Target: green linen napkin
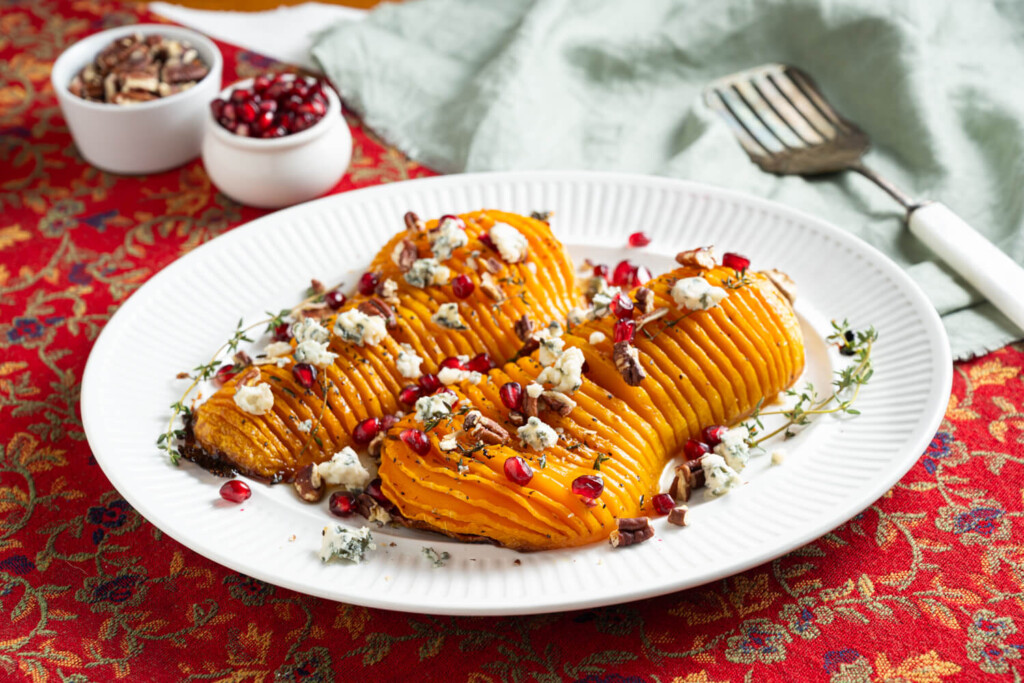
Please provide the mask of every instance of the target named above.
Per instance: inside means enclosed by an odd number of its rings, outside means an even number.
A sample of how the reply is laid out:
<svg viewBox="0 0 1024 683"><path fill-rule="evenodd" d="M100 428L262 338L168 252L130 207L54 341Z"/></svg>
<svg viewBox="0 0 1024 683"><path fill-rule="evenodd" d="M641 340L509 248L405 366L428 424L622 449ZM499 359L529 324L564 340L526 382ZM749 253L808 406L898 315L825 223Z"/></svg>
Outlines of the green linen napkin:
<svg viewBox="0 0 1024 683"><path fill-rule="evenodd" d="M1011 1L743 0L421 0L379 7L362 21L338 24L320 35L311 51L348 103L368 125L413 158L441 172L525 169L586 169L640 172L685 178L739 189L804 209L861 237L894 259L920 284L942 315L956 359L986 353L1024 335L905 231L901 208L868 181L853 174L810 180L764 174L750 161L725 126L702 102L701 89L714 78L766 62L791 62L812 74L839 110L862 127L876 144L867 161L915 197L940 199L1019 262L1023 262L1024 164L1024 3Z"/></svg>

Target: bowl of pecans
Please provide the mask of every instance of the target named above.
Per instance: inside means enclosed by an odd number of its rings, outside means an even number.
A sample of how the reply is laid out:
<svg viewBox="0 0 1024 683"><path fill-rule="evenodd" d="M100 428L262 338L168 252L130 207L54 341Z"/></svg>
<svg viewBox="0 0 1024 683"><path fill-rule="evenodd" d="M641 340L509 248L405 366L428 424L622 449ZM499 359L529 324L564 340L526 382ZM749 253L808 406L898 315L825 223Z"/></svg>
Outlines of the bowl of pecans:
<svg viewBox="0 0 1024 683"><path fill-rule="evenodd" d="M89 36L66 49L55 62L51 72L51 82L74 142L85 160L102 170L122 174L146 174L172 169L200 156L208 106L221 88L222 59L219 49L208 39L194 31L169 25L142 24L115 28Z"/></svg>

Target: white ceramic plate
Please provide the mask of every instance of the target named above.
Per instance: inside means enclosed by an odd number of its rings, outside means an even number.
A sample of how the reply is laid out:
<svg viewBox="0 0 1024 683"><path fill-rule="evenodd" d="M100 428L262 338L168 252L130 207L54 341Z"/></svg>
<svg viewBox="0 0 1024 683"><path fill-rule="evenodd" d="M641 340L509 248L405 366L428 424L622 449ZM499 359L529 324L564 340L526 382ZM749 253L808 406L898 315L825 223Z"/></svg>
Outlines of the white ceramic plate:
<svg viewBox="0 0 1024 683"><path fill-rule="evenodd" d="M911 467L937 430L950 393L952 368L947 340L934 309L906 275L880 253L831 225L778 204L699 184L632 175L556 172L452 176L387 185L334 196L269 215L215 239L162 270L128 300L106 326L88 360L82 388L82 418L94 455L115 487L144 517L175 539L216 562L259 579L305 593L373 607L442 614L522 614L598 606L658 595L712 581L773 559L824 534L873 503ZM625 256L626 235L641 228L654 238L649 248L627 252L657 273L670 269L677 249L714 243L718 252L735 251L752 257L754 268L778 267L792 275L801 291L797 306L808 342L808 378L824 389L839 358L824 344L830 318L848 318L855 327L874 325L881 334L874 353L875 375L858 400L861 417L843 420L826 416L786 445L788 455L783 465L769 468L766 456L743 472L748 484L723 498L704 502L697 495L690 528L676 528L656 520L657 538L640 546L615 551L603 543L578 549L527 554L486 546L460 544L428 533L385 529L373 531L379 548L363 565L322 564L317 556L322 526L331 521L325 506L300 503L290 487L253 485L253 497L242 505L226 505L217 497L221 481L188 462L172 468L153 445L183 387L174 375L197 365L230 336L241 314L254 321L298 301L311 278L352 283L385 240L402 227L402 216L410 208L426 218L487 207L515 211L554 210L553 228L579 262L585 257L613 263ZM435 569L420 551L425 545L452 554L445 567Z"/></svg>

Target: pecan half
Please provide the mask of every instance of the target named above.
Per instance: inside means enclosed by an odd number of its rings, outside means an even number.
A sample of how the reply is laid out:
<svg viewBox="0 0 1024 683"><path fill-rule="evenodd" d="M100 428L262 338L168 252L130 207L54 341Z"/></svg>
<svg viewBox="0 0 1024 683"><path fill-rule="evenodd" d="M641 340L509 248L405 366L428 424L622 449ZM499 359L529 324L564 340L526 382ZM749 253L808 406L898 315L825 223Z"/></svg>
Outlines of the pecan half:
<svg viewBox="0 0 1024 683"><path fill-rule="evenodd" d="M388 329L394 329L397 325L397 319L394 311L389 304L377 297L373 297L360 303L358 307L359 311L370 316L378 316L384 318Z"/></svg>
<svg viewBox="0 0 1024 683"><path fill-rule="evenodd" d="M418 258L418 250L414 242L409 239L403 239L400 243L400 249L396 248L392 254L392 259L401 272L407 272L412 266Z"/></svg>
<svg viewBox="0 0 1024 683"><path fill-rule="evenodd" d="M467 414L464 420L462 429L467 432L472 432L473 428L477 425L478 420L483 416L478 410L473 410Z"/></svg>
<svg viewBox="0 0 1024 683"><path fill-rule="evenodd" d="M508 420L514 425L518 427L524 425L526 422L526 418L521 412L513 410L509 412L508 416Z"/></svg>
<svg viewBox="0 0 1024 683"><path fill-rule="evenodd" d="M669 513L667 519L667 523L679 526L689 526L688 511L688 507L685 505L680 505L673 508Z"/></svg>
<svg viewBox="0 0 1024 683"><path fill-rule="evenodd" d="M617 520L617 528L609 535L609 541L612 547L625 547L646 541L654 536L654 530L649 518L645 517L621 518Z"/></svg>
<svg viewBox="0 0 1024 683"><path fill-rule="evenodd" d="M495 301L503 301L505 298L502 291L491 274L487 272L482 272L480 280L480 286L482 291Z"/></svg>
<svg viewBox="0 0 1024 683"><path fill-rule="evenodd" d="M620 374L628 385L633 386L638 386L647 375L640 364L638 350L633 346L627 342L617 342L614 344L613 359L616 367Z"/></svg>
<svg viewBox="0 0 1024 683"><path fill-rule="evenodd" d="M321 320L331 315L332 311L326 303L313 303L311 302L293 310L293 314L298 313L305 318L311 318Z"/></svg>
<svg viewBox="0 0 1024 683"><path fill-rule="evenodd" d="M480 260L485 269L492 274L496 274L500 272L503 266L500 261L493 257L489 257Z"/></svg>
<svg viewBox="0 0 1024 683"><path fill-rule="evenodd" d="M259 368L251 367L246 372L239 377L237 384L239 387L253 384L259 380L261 376Z"/></svg>
<svg viewBox="0 0 1024 683"><path fill-rule="evenodd" d="M635 291L634 296L638 309L641 314L648 314L653 310L655 302L655 297L653 292L650 288L644 287L640 287Z"/></svg>
<svg viewBox="0 0 1024 683"><path fill-rule="evenodd" d="M514 323L514 331L516 335L521 341L526 342L531 339L532 336L535 329L535 323L525 314Z"/></svg>
<svg viewBox="0 0 1024 683"><path fill-rule="evenodd" d="M382 525L391 521L391 516L385 508L375 499L366 493L361 493L356 498L356 506L359 513L369 521L375 521Z"/></svg>
<svg viewBox="0 0 1024 683"><path fill-rule="evenodd" d="M295 476L293 484L300 498L308 502L314 503L321 500L324 492L325 486L323 481L320 475L316 464L309 464L298 471Z"/></svg>
<svg viewBox="0 0 1024 683"><path fill-rule="evenodd" d="M398 285L392 278L386 278L377 283L375 290L375 294L385 302L393 306L398 304L399 300L397 296Z"/></svg>
<svg viewBox="0 0 1024 683"><path fill-rule="evenodd" d="M425 231L425 224L416 213L409 211L404 216L404 222L407 230L410 232L416 233Z"/></svg>
<svg viewBox="0 0 1024 683"><path fill-rule="evenodd" d="M510 437L507 431L499 424L495 421L484 416L480 415L476 420L470 432L471 436L489 445L500 445L506 443Z"/></svg>
<svg viewBox="0 0 1024 683"><path fill-rule="evenodd" d="M646 324L653 322L667 315L671 310L667 307L663 307L644 314L636 319L636 331L640 331Z"/></svg>
<svg viewBox="0 0 1024 683"><path fill-rule="evenodd" d="M524 391L522 398L522 411L526 417L538 417L540 409L539 401L539 397L530 395L529 391Z"/></svg>
<svg viewBox="0 0 1024 683"><path fill-rule="evenodd" d="M775 269L763 271L763 273L788 300L791 304L794 303L797 296L797 288L796 284L787 274Z"/></svg>
<svg viewBox="0 0 1024 683"><path fill-rule="evenodd" d="M191 82L197 82L206 76L209 71L208 67L200 62L192 62L186 63L167 63L163 68L161 73L163 81L170 84L177 84Z"/></svg>
<svg viewBox="0 0 1024 683"><path fill-rule="evenodd" d="M545 405L556 412L563 417L569 415L577 405L575 401L561 392L549 391L544 391L541 397Z"/></svg>
<svg viewBox="0 0 1024 683"><path fill-rule="evenodd" d="M319 295L325 294L327 290L325 285L319 280L314 278L315 279L311 279L311 284L310 288L313 293Z"/></svg>
<svg viewBox="0 0 1024 683"><path fill-rule="evenodd" d="M675 468L675 475L668 492L675 500L688 501L694 489L705 486L705 477L700 458L680 465Z"/></svg>
<svg viewBox="0 0 1024 683"><path fill-rule="evenodd" d="M368 452L371 457L378 458L380 457L384 440L386 436L386 432L381 431L368 443L367 448Z"/></svg>
<svg viewBox="0 0 1024 683"><path fill-rule="evenodd" d="M242 349L234 354L232 358L234 365L239 366L243 368L248 367L253 365L253 360L249 354Z"/></svg>
<svg viewBox="0 0 1024 683"><path fill-rule="evenodd" d="M716 264L713 251L713 247L709 246L705 248L698 248L680 252L676 256L676 260L680 265L687 266L695 266L706 269L714 268Z"/></svg>

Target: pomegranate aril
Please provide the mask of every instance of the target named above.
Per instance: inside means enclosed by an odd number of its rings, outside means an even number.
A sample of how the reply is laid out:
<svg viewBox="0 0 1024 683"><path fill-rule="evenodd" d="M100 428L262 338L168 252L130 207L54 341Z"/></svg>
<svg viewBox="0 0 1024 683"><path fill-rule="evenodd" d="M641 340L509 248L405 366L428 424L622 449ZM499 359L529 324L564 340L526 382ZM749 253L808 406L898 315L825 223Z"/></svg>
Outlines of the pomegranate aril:
<svg viewBox="0 0 1024 683"><path fill-rule="evenodd" d="M734 253L724 253L722 260L723 265L738 271L743 272L749 268L750 264L750 260L744 256Z"/></svg>
<svg viewBox="0 0 1024 683"><path fill-rule="evenodd" d="M439 227L447 221L451 221L455 223L458 228L465 230L466 228L465 222L459 216L451 214L445 214L440 217L438 221L438 225Z"/></svg>
<svg viewBox="0 0 1024 683"><path fill-rule="evenodd" d="M276 100L263 100L259 102L259 110L262 112L276 112L278 106Z"/></svg>
<svg viewBox="0 0 1024 683"><path fill-rule="evenodd" d="M381 423L378 418L367 418L357 424L353 432L352 437L356 444L363 445L369 444L380 432Z"/></svg>
<svg viewBox="0 0 1024 683"><path fill-rule="evenodd" d="M523 393L522 386L517 382L509 382L502 385L499 390L499 396L504 406L510 410L519 410L522 403Z"/></svg>
<svg viewBox="0 0 1024 683"><path fill-rule="evenodd" d="M636 328L636 324L633 320L623 319L617 321L614 327L614 343L624 342L632 343L635 337Z"/></svg>
<svg viewBox="0 0 1024 683"><path fill-rule="evenodd" d="M253 88L256 93L263 94L270 86L272 82L270 78L266 76L259 76L254 79Z"/></svg>
<svg viewBox="0 0 1024 683"><path fill-rule="evenodd" d="M629 235L628 240L629 246L634 247L643 247L648 245L651 240L644 232L638 231Z"/></svg>
<svg viewBox="0 0 1024 683"><path fill-rule="evenodd" d="M504 465L504 473L508 480L520 486L525 486L532 479L533 471L529 464L521 456L512 456L505 460Z"/></svg>
<svg viewBox="0 0 1024 683"><path fill-rule="evenodd" d="M275 138L282 137L288 135L289 131L282 126L276 126L267 129L262 133L262 137L267 138Z"/></svg>
<svg viewBox="0 0 1024 683"><path fill-rule="evenodd" d="M332 290L327 292L324 296L325 303L333 310L337 310L346 303L347 298L343 293L338 290Z"/></svg>
<svg viewBox="0 0 1024 683"><path fill-rule="evenodd" d="M259 113L255 123L258 129L263 130L269 129L274 124L274 113L269 111L264 111Z"/></svg>
<svg viewBox="0 0 1024 683"><path fill-rule="evenodd" d="M451 285L455 296L460 299L464 299L471 295L475 288L475 285L470 277L466 274L460 274L452 280Z"/></svg>
<svg viewBox="0 0 1024 683"><path fill-rule="evenodd" d="M488 354L483 352L476 355L465 364L466 370L482 373L486 373L495 366L492 360Z"/></svg>
<svg viewBox="0 0 1024 683"><path fill-rule="evenodd" d="M704 442L693 439L690 439L685 442L683 450L686 460L690 461L698 459L711 452L711 447Z"/></svg>
<svg viewBox="0 0 1024 683"><path fill-rule="evenodd" d="M593 269L593 277L602 277L610 283L610 271L609 267L605 264L596 264Z"/></svg>
<svg viewBox="0 0 1024 683"><path fill-rule="evenodd" d="M275 327L273 337L274 341L287 341L291 339L290 327L290 323L282 323Z"/></svg>
<svg viewBox="0 0 1024 683"><path fill-rule="evenodd" d="M251 495L251 489L245 482L238 480L232 480L227 482L221 487L219 492L221 497L225 500L235 503L241 503L248 499Z"/></svg>
<svg viewBox="0 0 1024 683"><path fill-rule="evenodd" d="M584 498L595 499L600 496L604 489L604 485L603 478L599 475L582 475L573 480L571 487L573 493Z"/></svg>
<svg viewBox="0 0 1024 683"><path fill-rule="evenodd" d="M375 272L366 272L361 277L358 285L358 289L361 294L369 296L374 293L379 281L379 274Z"/></svg>
<svg viewBox="0 0 1024 683"><path fill-rule="evenodd" d="M398 396L401 403L408 405L414 405L417 400L422 396L422 389L416 385L408 385L401 390Z"/></svg>
<svg viewBox="0 0 1024 683"><path fill-rule="evenodd" d="M436 375L432 374L424 374L419 378L418 383L425 395L431 395L442 386L440 381Z"/></svg>
<svg viewBox="0 0 1024 683"><path fill-rule="evenodd" d="M640 265L634 270L631 283L631 286L635 288L646 284L652 279L652 275L650 271L646 266Z"/></svg>
<svg viewBox="0 0 1024 683"><path fill-rule="evenodd" d="M490 233L480 234L479 238L480 242L484 244L484 246L493 251L497 251L497 250L489 234Z"/></svg>
<svg viewBox="0 0 1024 683"><path fill-rule="evenodd" d="M331 495L329 502L329 509L331 513L339 517L345 517L349 516L355 512L357 507L354 496L348 492L338 491Z"/></svg>
<svg viewBox="0 0 1024 683"><path fill-rule="evenodd" d="M380 503L385 504L391 504L382 493L382 481L379 477L374 479L368 484L364 490L365 493Z"/></svg>
<svg viewBox="0 0 1024 683"><path fill-rule="evenodd" d="M247 101L247 100L251 99L252 95L253 94L251 90L239 88L232 91L230 98L232 102L238 103Z"/></svg>
<svg viewBox="0 0 1024 683"><path fill-rule="evenodd" d="M623 293L619 292L613 298L610 305L611 310L616 317L620 319L629 319L633 318L635 306L631 299Z"/></svg>
<svg viewBox="0 0 1024 683"><path fill-rule="evenodd" d="M424 455L430 451L430 440L426 433L419 429L412 428L403 430L400 434L400 439L416 453L420 455Z"/></svg>
<svg viewBox="0 0 1024 683"><path fill-rule="evenodd" d="M216 384L220 385L225 383L231 379L235 375L240 371L232 364L227 364L220 367L216 372L213 379Z"/></svg>
<svg viewBox="0 0 1024 683"><path fill-rule="evenodd" d="M722 440L727 429L726 427L718 425L705 427L702 431L702 440L711 447L717 446Z"/></svg>
<svg viewBox="0 0 1024 683"><path fill-rule="evenodd" d="M211 111L214 118L219 120L222 116L223 111L225 104L224 100L218 99L214 99L210 104Z"/></svg>
<svg viewBox="0 0 1024 683"><path fill-rule="evenodd" d="M635 268L628 260L623 260L617 264L613 271L611 284L615 286L629 286L634 278Z"/></svg>
<svg viewBox="0 0 1024 683"><path fill-rule="evenodd" d="M293 366L292 371L297 382L306 389L312 388L316 382L316 369L311 365L307 363L300 363Z"/></svg>
<svg viewBox="0 0 1024 683"><path fill-rule="evenodd" d="M245 101L240 104L238 110L238 115L241 120L248 123L255 121L258 111L256 105L250 101Z"/></svg>
<svg viewBox="0 0 1024 683"><path fill-rule="evenodd" d="M380 432L382 433L387 431L394 427L398 423L400 418L398 416L391 414L385 414L380 420Z"/></svg>
<svg viewBox="0 0 1024 683"><path fill-rule="evenodd" d="M460 359L456 357L448 357L440 362L439 369L448 369L465 370L465 367Z"/></svg>
<svg viewBox="0 0 1024 683"><path fill-rule="evenodd" d="M675 502L671 495L664 493L660 493L651 498L652 506L659 515L667 515L675 506Z"/></svg>

